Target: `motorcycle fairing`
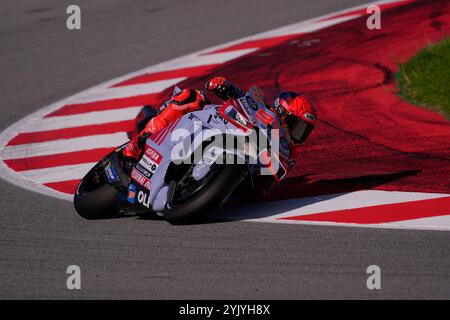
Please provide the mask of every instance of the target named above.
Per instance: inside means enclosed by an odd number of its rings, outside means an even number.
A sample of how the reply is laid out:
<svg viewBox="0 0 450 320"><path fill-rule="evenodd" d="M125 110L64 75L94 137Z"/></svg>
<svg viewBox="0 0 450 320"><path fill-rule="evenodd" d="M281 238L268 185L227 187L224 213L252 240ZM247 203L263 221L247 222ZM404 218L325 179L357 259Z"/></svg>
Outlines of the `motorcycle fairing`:
<svg viewBox="0 0 450 320"><path fill-rule="evenodd" d="M210 141L213 136L223 136L231 133L235 136L248 136L252 131L237 130L238 126L220 113L221 105L207 105L201 110L186 114L174 123L159 132L153 134L147 139L144 153L136 167L150 180L149 189L132 180L132 184L136 187L137 202L158 213L163 211L168 199L169 186L166 180L166 174L172 162L181 162L192 155L197 148L205 141ZM268 108L262 99L262 92L256 88L252 88L244 97L232 102L243 108L243 115L251 124L267 130L266 135L273 128L278 128L277 115ZM240 149L228 150L218 147L215 154L232 153L237 155L242 159L246 158ZM191 147L187 152L179 153L180 149L183 149L185 142ZM201 132L203 139L196 139ZM286 152L281 145L282 156Z"/></svg>

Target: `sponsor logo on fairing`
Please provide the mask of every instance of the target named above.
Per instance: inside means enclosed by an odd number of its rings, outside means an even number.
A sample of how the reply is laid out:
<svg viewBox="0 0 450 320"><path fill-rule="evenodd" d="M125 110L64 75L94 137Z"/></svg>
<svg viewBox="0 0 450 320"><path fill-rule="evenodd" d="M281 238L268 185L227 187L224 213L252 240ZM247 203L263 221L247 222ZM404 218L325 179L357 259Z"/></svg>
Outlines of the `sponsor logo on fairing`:
<svg viewBox="0 0 450 320"><path fill-rule="evenodd" d="M136 163L135 167L137 170L148 178L150 179L153 175L154 171L151 172L142 165L140 164L143 164L142 159L141 160L137 165Z"/></svg>
<svg viewBox="0 0 450 320"><path fill-rule="evenodd" d="M250 97L246 97L246 99L249 105L254 111L258 110L258 106L256 102Z"/></svg>
<svg viewBox="0 0 450 320"><path fill-rule="evenodd" d="M190 115L189 113L188 119L192 121L201 121L201 119L195 115L191 113Z"/></svg>
<svg viewBox="0 0 450 320"><path fill-rule="evenodd" d="M235 118L236 121L241 124L245 126L246 126L248 122L247 119L244 118L240 113L236 113Z"/></svg>
<svg viewBox="0 0 450 320"><path fill-rule="evenodd" d="M207 124L211 124L211 122L218 124L222 123L226 125L227 123L228 125L228 120L227 120L220 115L219 112L220 107L218 107L217 106L216 111L214 114L210 114L209 118L208 116ZM201 122L200 118L198 122Z"/></svg>
<svg viewBox="0 0 450 320"><path fill-rule="evenodd" d="M151 182L146 176L141 173L135 168L134 167L131 173L131 179L135 181L148 190L152 189L151 188Z"/></svg>
<svg viewBox="0 0 450 320"><path fill-rule="evenodd" d="M160 153L151 147L147 146L144 154L139 163L141 165L141 169L145 168L144 172L148 170L149 174L148 177L150 178L155 172L159 165L163 157Z"/></svg>
<svg viewBox="0 0 450 320"><path fill-rule="evenodd" d="M158 166L157 164L144 155L139 163L142 166L140 166L143 170L144 168L147 173L148 171L148 177L150 178L156 170Z"/></svg>
<svg viewBox="0 0 450 320"><path fill-rule="evenodd" d="M143 191L139 191L138 194L138 202L148 208L150 208L150 198L148 193Z"/></svg>
<svg viewBox="0 0 450 320"><path fill-rule="evenodd" d="M250 108L246 101L246 98L244 97L239 99L238 100L238 101L247 114L251 114L253 113Z"/></svg>
<svg viewBox="0 0 450 320"><path fill-rule="evenodd" d="M115 170L110 163L105 169L106 176L109 183L113 183L117 181L119 179L117 174Z"/></svg>
<svg viewBox="0 0 450 320"><path fill-rule="evenodd" d="M157 151L151 147L147 145L146 147L145 154L153 161L157 164L159 165L162 159L162 155Z"/></svg>
<svg viewBox="0 0 450 320"><path fill-rule="evenodd" d="M136 203L135 202L136 192L136 186L132 184L130 184L128 189L128 193L127 200L132 204Z"/></svg>

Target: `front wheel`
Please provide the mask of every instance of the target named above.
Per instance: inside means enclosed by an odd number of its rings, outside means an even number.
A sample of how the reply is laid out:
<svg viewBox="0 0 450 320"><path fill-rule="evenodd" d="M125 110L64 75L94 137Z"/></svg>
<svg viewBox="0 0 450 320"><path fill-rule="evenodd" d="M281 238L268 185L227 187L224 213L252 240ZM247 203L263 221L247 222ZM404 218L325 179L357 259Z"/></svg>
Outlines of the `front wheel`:
<svg viewBox="0 0 450 320"><path fill-rule="evenodd" d="M86 175L78 184L74 197L74 205L77 212L80 216L86 219L99 219L110 218L117 214L118 210L116 199L117 191L114 187L106 183L104 176L101 172L105 160L102 160L86 174Z"/></svg>
<svg viewBox="0 0 450 320"><path fill-rule="evenodd" d="M191 167L184 179L190 179L188 185L182 185L183 181L177 183L174 198L171 204L167 204L164 210L164 216L169 223L174 224L186 224L199 221L210 209L220 206L232 193L246 176L247 170L247 165L237 164L222 164L215 167L206 178L195 183L190 175L194 166Z"/></svg>

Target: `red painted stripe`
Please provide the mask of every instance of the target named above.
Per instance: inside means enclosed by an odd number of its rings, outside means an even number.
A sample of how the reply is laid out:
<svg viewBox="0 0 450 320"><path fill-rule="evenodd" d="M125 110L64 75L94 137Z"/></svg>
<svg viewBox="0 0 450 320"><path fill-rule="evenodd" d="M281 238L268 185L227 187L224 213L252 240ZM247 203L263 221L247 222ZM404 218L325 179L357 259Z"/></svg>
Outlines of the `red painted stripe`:
<svg viewBox="0 0 450 320"><path fill-rule="evenodd" d="M167 127L163 132L163 134L158 137L158 141L157 142L155 141L159 146L164 140L169 132L169 130Z"/></svg>
<svg viewBox="0 0 450 320"><path fill-rule="evenodd" d="M157 144L160 145L166 138L170 131L170 128L167 128L164 133L158 141Z"/></svg>
<svg viewBox="0 0 450 320"><path fill-rule="evenodd" d="M107 154L115 148L100 148L98 149L87 150L74 152L62 153L51 155L41 156L26 158L18 159L4 160L5 164L13 170L16 171L23 171L28 170L48 168L58 166L69 165L73 165L91 162L96 162L103 158Z"/></svg>
<svg viewBox="0 0 450 320"><path fill-rule="evenodd" d="M157 141L162 134L163 134L166 129L165 127L164 129L163 129L159 131L154 134L151 135L151 140L153 140L156 144L157 142Z"/></svg>
<svg viewBox="0 0 450 320"><path fill-rule="evenodd" d="M177 126L181 119L180 117L179 119L175 120L168 128L169 132L172 132L176 126Z"/></svg>
<svg viewBox="0 0 450 320"><path fill-rule="evenodd" d="M363 224L375 224L392 222L439 216L446 215L450 215L450 197L444 197L442 198L414 201L392 204L381 205L359 208L335 211L306 215L280 218L279 220L292 220L317 221Z"/></svg>
<svg viewBox="0 0 450 320"><path fill-rule="evenodd" d="M153 105L157 104L162 100L158 99L159 93L155 93L151 94L129 97L106 100L91 102L76 104L72 104L66 105L55 111L45 117L63 116L86 113L90 112L99 111L118 109L133 107L150 104Z"/></svg>
<svg viewBox="0 0 450 320"><path fill-rule="evenodd" d="M275 46L281 44L285 42L303 35L302 32L298 34L294 34L281 36L277 37L253 40L237 44L221 49L206 53L209 54L213 54L232 51L245 49L256 48L265 48ZM344 17L357 14L366 14L366 8L361 9L337 15L321 20L319 21L327 21L333 19ZM415 1L413 0L403 2L399 3L392 3L379 6L383 10L389 9L409 3Z"/></svg>
<svg viewBox="0 0 450 320"><path fill-rule="evenodd" d="M226 52L245 49L258 48L265 48L273 46L278 45L287 41L298 37L303 34L293 34L269 38L254 40L249 41L237 44L221 49L206 53L207 54L213 54Z"/></svg>
<svg viewBox="0 0 450 320"><path fill-rule="evenodd" d="M165 138L168 132L170 132L171 128L176 124L178 123L179 119L175 120L177 121L171 123L166 127L158 133L158 135L155 139L154 141L159 145Z"/></svg>
<svg viewBox="0 0 450 320"><path fill-rule="evenodd" d="M182 77L189 77L200 76L210 71L216 67L220 64L212 64L210 65L205 65L193 67L183 68L172 70L160 72L143 74L121 82L111 86L111 88L124 86L133 85L157 81L170 79Z"/></svg>
<svg viewBox="0 0 450 320"><path fill-rule="evenodd" d="M169 126L161 139L158 143L159 146L165 139L166 139L167 135L173 131L176 126L177 126L181 119L178 119Z"/></svg>
<svg viewBox="0 0 450 320"><path fill-rule="evenodd" d="M340 14L330 17L320 20L318 21L326 21L338 18L345 17L357 14L361 15L365 15L368 13L366 13L367 8L362 8L364 9L360 9ZM385 4L383 5L377 5L379 6L381 10L385 10L400 6L416 1L417 0L408 0L406 1L398 2Z"/></svg>
<svg viewBox="0 0 450 320"><path fill-rule="evenodd" d="M71 180L67 181L58 182L43 184L46 186L53 189L67 194L71 194L71 195L75 193L77 187L80 180Z"/></svg>
<svg viewBox="0 0 450 320"><path fill-rule="evenodd" d="M119 132L125 132L133 130L134 126L134 120L126 120L128 121L113 122L104 124L83 126L71 128L54 130L49 131L35 132L21 133L17 135L11 140L8 142L7 146L26 144L57 140L103 134L107 134Z"/></svg>

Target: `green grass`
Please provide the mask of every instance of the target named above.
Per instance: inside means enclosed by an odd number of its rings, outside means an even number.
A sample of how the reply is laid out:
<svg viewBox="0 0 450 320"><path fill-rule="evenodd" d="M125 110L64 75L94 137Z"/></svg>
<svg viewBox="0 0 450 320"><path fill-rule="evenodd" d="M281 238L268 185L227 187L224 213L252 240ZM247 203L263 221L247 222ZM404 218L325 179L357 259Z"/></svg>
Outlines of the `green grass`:
<svg viewBox="0 0 450 320"><path fill-rule="evenodd" d="M411 60L404 64L399 65L400 70L397 75L397 82L401 95L409 101L413 103L441 113L450 120L450 38L446 38L445 40L436 44L429 46L416 54Z"/></svg>

